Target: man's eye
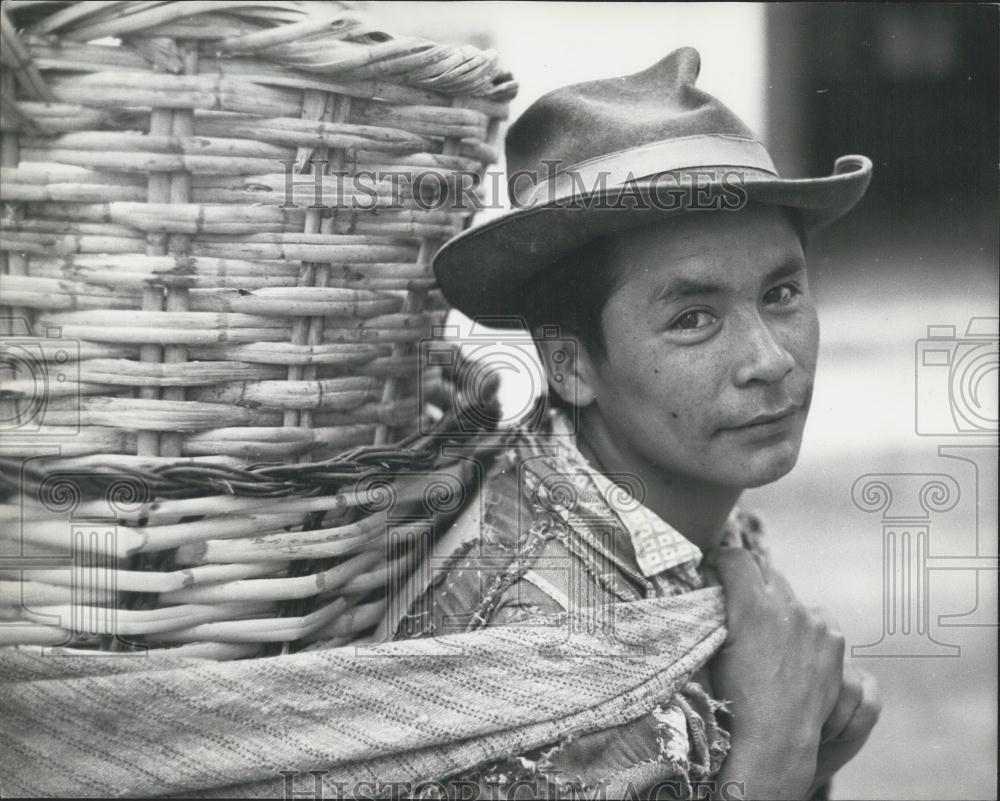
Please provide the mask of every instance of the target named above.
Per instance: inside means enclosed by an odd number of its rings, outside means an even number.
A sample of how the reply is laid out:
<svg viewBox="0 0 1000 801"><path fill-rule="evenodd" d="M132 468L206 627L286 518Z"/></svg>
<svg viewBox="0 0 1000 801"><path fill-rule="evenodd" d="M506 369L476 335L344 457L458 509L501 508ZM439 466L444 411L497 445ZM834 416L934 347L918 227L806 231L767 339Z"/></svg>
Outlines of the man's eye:
<svg viewBox="0 0 1000 801"><path fill-rule="evenodd" d="M764 295L764 302L767 304L787 305L803 294L801 289L798 285L789 283L781 285L770 290Z"/></svg>
<svg viewBox="0 0 1000 801"><path fill-rule="evenodd" d="M715 315L706 310L692 310L683 313L673 320L669 325L670 330L688 331L692 331L700 329L710 325L716 321Z"/></svg>

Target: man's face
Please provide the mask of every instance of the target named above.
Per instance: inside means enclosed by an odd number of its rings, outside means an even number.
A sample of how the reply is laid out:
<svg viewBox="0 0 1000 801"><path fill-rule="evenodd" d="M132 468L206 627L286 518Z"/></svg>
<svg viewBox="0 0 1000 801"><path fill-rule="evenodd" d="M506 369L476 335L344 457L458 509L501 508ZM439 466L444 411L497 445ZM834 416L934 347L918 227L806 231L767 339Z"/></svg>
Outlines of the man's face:
<svg viewBox="0 0 1000 801"><path fill-rule="evenodd" d="M602 426L625 460L661 475L739 488L763 485L785 475L796 462L810 400L818 347L818 321L807 283L804 256L797 233L782 209L753 205L738 212L694 213L618 235L609 249L622 278L602 312L606 359L583 354L595 402L583 410L590 424Z"/></svg>

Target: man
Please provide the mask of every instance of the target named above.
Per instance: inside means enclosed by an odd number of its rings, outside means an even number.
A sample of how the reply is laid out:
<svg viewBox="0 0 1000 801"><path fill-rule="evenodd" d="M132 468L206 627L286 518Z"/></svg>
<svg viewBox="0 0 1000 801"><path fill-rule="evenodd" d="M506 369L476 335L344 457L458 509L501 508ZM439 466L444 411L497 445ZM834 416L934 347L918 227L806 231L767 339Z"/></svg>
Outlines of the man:
<svg viewBox="0 0 1000 801"><path fill-rule="evenodd" d="M553 793L564 787L638 786L658 797L698 795L701 782L730 797L799 798L818 793L836 770L857 753L878 717L879 703L870 677L845 674L842 637L821 613L806 611L761 549L759 523L735 507L742 490L775 481L794 467L808 410L818 347L818 326L802 253L806 234L844 214L864 195L872 164L861 155L841 158L830 178L780 180L767 153L733 112L695 86L700 61L695 50L681 48L642 73L561 88L538 100L507 134L507 161L515 211L452 239L435 257L435 272L448 301L474 319L489 317L491 325L530 325L549 379L553 410L537 430L516 429L484 481L479 498L434 546L441 569L428 586L409 586L410 613L386 623L397 639L527 622L543 614L573 607L595 609L595 625L613 628L613 605L656 595L683 594L720 580L726 592L728 639L707 669L699 671L669 703L619 729L567 739L546 750L500 759L474 773L479 782L511 786L512 779L544 780Z"/></svg>

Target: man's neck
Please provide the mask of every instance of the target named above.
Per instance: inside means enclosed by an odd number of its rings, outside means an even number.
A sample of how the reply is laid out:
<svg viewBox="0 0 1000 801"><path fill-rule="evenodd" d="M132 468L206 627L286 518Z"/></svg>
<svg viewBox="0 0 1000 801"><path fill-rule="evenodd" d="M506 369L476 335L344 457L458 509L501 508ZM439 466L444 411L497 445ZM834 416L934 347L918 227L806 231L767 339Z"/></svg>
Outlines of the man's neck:
<svg viewBox="0 0 1000 801"><path fill-rule="evenodd" d="M579 432L576 437L577 447L594 468L605 474L623 474L636 476L642 483L645 489L644 505L668 523L699 548L706 552L718 547L724 536L726 521L741 494L741 490L664 474L646 462L623 451L608 435L605 427L591 427L586 424L585 416L581 415Z"/></svg>

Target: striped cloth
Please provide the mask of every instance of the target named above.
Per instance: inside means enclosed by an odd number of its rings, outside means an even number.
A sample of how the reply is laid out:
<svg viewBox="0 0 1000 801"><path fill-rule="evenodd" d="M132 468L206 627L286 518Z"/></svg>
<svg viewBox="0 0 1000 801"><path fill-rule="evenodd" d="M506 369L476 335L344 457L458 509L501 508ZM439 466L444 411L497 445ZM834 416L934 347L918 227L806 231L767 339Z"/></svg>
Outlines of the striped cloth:
<svg viewBox="0 0 1000 801"><path fill-rule="evenodd" d="M5 795L56 796L173 795L288 796L287 776L320 770L322 782L348 789L360 783L404 782L408 787L458 774L488 760L634 721L670 698L725 640L724 607L720 588L707 589L620 605L613 634L589 633L562 613L525 626L498 627L441 637L335 649L238 662L213 663L154 653L136 658L62 657L24 649L0 649L0 791ZM295 780L296 797L317 797L311 776Z"/></svg>

